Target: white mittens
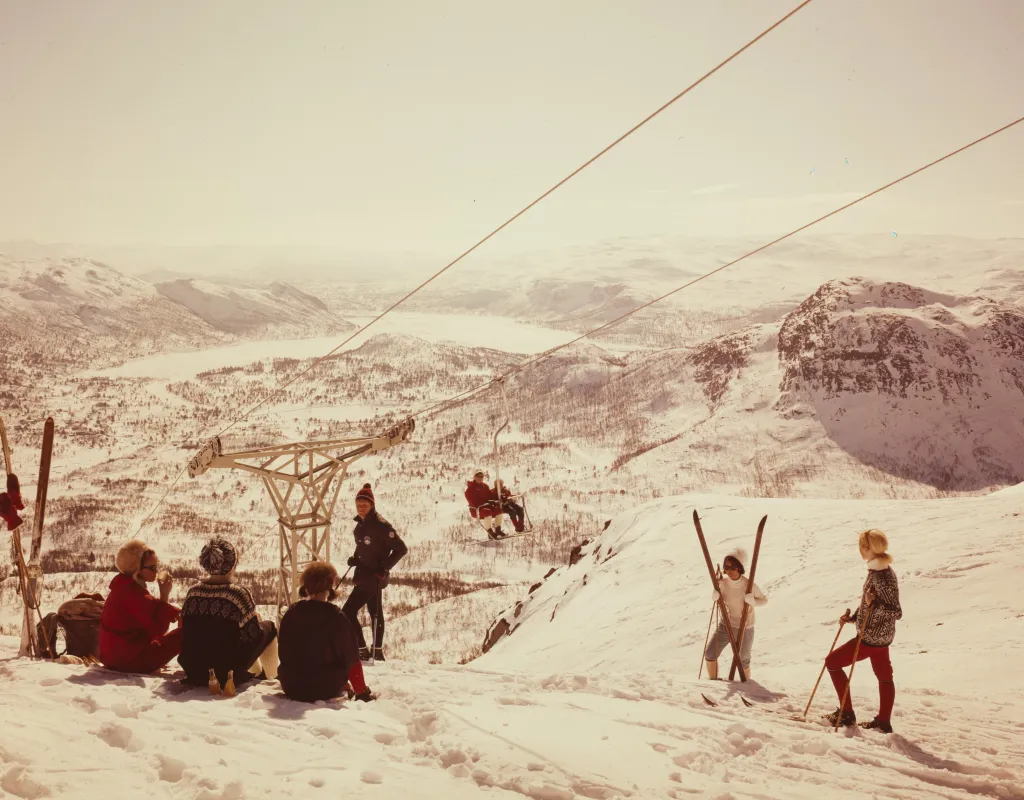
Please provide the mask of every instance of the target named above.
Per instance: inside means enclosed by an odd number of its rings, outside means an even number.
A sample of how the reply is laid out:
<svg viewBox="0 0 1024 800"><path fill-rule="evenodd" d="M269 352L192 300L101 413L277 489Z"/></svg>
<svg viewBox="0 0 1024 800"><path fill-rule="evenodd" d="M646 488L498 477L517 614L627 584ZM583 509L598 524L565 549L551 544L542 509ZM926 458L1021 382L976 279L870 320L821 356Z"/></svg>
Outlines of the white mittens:
<svg viewBox="0 0 1024 800"><path fill-rule="evenodd" d="M753 607L757 605L757 601L753 593L747 593L744 597L744 602Z"/></svg>
<svg viewBox="0 0 1024 800"><path fill-rule="evenodd" d="M716 604L719 600L721 595L719 591L714 589L712 597L712 602Z"/></svg>

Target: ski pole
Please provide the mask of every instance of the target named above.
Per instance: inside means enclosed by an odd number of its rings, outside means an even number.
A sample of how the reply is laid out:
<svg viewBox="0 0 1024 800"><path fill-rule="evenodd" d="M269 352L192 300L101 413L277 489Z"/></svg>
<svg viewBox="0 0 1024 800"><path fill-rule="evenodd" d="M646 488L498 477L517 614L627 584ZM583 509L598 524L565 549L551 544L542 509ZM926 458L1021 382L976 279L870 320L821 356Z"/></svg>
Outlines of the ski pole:
<svg viewBox="0 0 1024 800"><path fill-rule="evenodd" d="M814 696L822 678L825 670L825 664L823 664L817 680L814 685L809 699L802 716L806 718L808 712ZM845 616L840 622L839 628L835 637L829 650L828 655L833 651L843 628L845 624ZM846 616L849 616L850 610L848 607L846 610Z"/></svg>
<svg viewBox="0 0 1024 800"><path fill-rule="evenodd" d="M698 680L701 679L703 664L705 660L704 655L706 652L708 642L712 623L717 607L717 602L713 601L711 612L709 616L708 630L706 636L704 646L704 650L701 655L701 662L698 674ZM721 573L719 569L717 576L720 580ZM717 642L717 629L716 631L716 644Z"/></svg>
<svg viewBox="0 0 1024 800"><path fill-rule="evenodd" d="M858 658L859 650L864 632L873 610L873 606L869 606L865 615L865 618L857 637L850 674L842 698L836 720L834 732L838 731L839 726L842 718L842 714L850 689L855 668Z"/></svg>
<svg viewBox="0 0 1024 800"><path fill-rule="evenodd" d="M697 679L700 680L702 673L708 641L710 636L710 632L715 610L717 607L717 603L713 603L709 616L709 620L707 632L704 645L704 649L701 653L701 661ZM717 630L716 632L716 639L717 637Z"/></svg>
<svg viewBox="0 0 1024 800"><path fill-rule="evenodd" d="M377 618L381 611L381 600L380 581L378 576L376 583L376 610L371 613L371 623L372 645L370 662L373 667L375 664L375 652L377 648L376 636L377 622Z"/></svg>

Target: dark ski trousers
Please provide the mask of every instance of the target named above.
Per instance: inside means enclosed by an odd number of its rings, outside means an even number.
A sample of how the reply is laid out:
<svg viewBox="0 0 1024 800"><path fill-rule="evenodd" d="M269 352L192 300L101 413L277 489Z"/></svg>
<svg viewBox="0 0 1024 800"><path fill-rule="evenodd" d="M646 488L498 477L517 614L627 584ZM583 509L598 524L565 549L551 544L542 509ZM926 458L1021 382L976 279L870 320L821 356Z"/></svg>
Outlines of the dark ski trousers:
<svg viewBox="0 0 1024 800"><path fill-rule="evenodd" d="M375 579L371 578L367 581L356 584L341 610L351 622L357 636L359 647L366 648L366 642L363 631L358 619L358 614L361 608L365 605L371 618L371 630L375 626L374 648L382 648L385 624L382 603L382 590L378 585Z"/></svg>
<svg viewBox="0 0 1024 800"><path fill-rule="evenodd" d="M522 506L511 501L505 501L501 509L508 515L512 521L515 529L519 532L524 526L524 512Z"/></svg>
<svg viewBox="0 0 1024 800"><path fill-rule="evenodd" d="M879 711L877 716L880 721L890 722L895 696L893 673L888 646L880 647L861 643L857 655L857 661L870 659L873 671L879 683ZM836 689L840 702L848 684L848 678L842 668L853 665L857 639L854 638L829 654L825 661L825 665ZM853 711L852 694L848 692L844 711Z"/></svg>

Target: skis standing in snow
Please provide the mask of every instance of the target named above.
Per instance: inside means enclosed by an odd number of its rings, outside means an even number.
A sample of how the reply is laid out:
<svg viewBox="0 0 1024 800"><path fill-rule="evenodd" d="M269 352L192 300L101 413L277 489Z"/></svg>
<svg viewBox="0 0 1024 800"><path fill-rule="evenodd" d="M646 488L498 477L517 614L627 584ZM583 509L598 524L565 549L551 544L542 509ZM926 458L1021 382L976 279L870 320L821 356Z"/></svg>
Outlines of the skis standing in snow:
<svg viewBox="0 0 1024 800"><path fill-rule="evenodd" d="M892 733L891 714L894 704L895 692L889 648L895 637L895 623L902 618L897 577L891 567L894 559L888 553L888 539L882 531L872 528L861 533L859 537L860 556L867 564L868 570L859 607L851 617L843 613L842 621L858 623L860 631L858 649L858 638L854 638L830 653L825 662L841 703L846 698L845 704L826 717L834 724L855 725L856 721L846 675L843 668L866 658L870 659L873 671L879 682L879 713L871 722L865 723L861 727Z"/></svg>
<svg viewBox="0 0 1024 800"><path fill-rule="evenodd" d="M348 565L355 568L353 579L355 585L342 610L355 628L360 648L360 657L370 658L358 616L359 610L365 605L370 615L373 634L373 660L383 660L384 617L382 603L382 592L389 582L389 572L407 552L407 547L389 522L377 513L371 485L367 483L357 493L355 502L357 513L354 535L356 546L353 556L348 559Z"/></svg>
<svg viewBox="0 0 1024 800"><path fill-rule="evenodd" d="M750 671L751 654L754 636L754 608L767 604L767 598L756 584L751 584L745 575L746 552L738 548L724 558L722 567L724 575L718 582L718 589L713 592L712 602L717 603L723 598L728 617L720 620L714 637L705 650L705 655L708 677L713 680L718 678L718 657L730 644L729 633L724 626L729 625L735 638L739 633L744 604L750 606L746 619L745 629L740 640L740 662L747 679L751 678Z"/></svg>

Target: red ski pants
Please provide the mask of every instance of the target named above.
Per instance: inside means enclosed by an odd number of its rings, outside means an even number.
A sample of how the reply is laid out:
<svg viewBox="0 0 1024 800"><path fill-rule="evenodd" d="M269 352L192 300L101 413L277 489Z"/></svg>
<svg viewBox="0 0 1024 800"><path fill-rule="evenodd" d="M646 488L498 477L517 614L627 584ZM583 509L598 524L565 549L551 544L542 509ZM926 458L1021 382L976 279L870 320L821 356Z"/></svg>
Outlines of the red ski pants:
<svg viewBox="0 0 1024 800"><path fill-rule="evenodd" d="M873 671L879 683L879 705L878 720L890 722L895 696L893 673L888 646L882 647L867 645L861 642L857 655L857 661L870 659ZM825 662L841 703L848 684L848 679L843 668L854 664L854 652L857 647L857 639L854 638L829 654ZM852 711L852 693L847 693L844 711Z"/></svg>

